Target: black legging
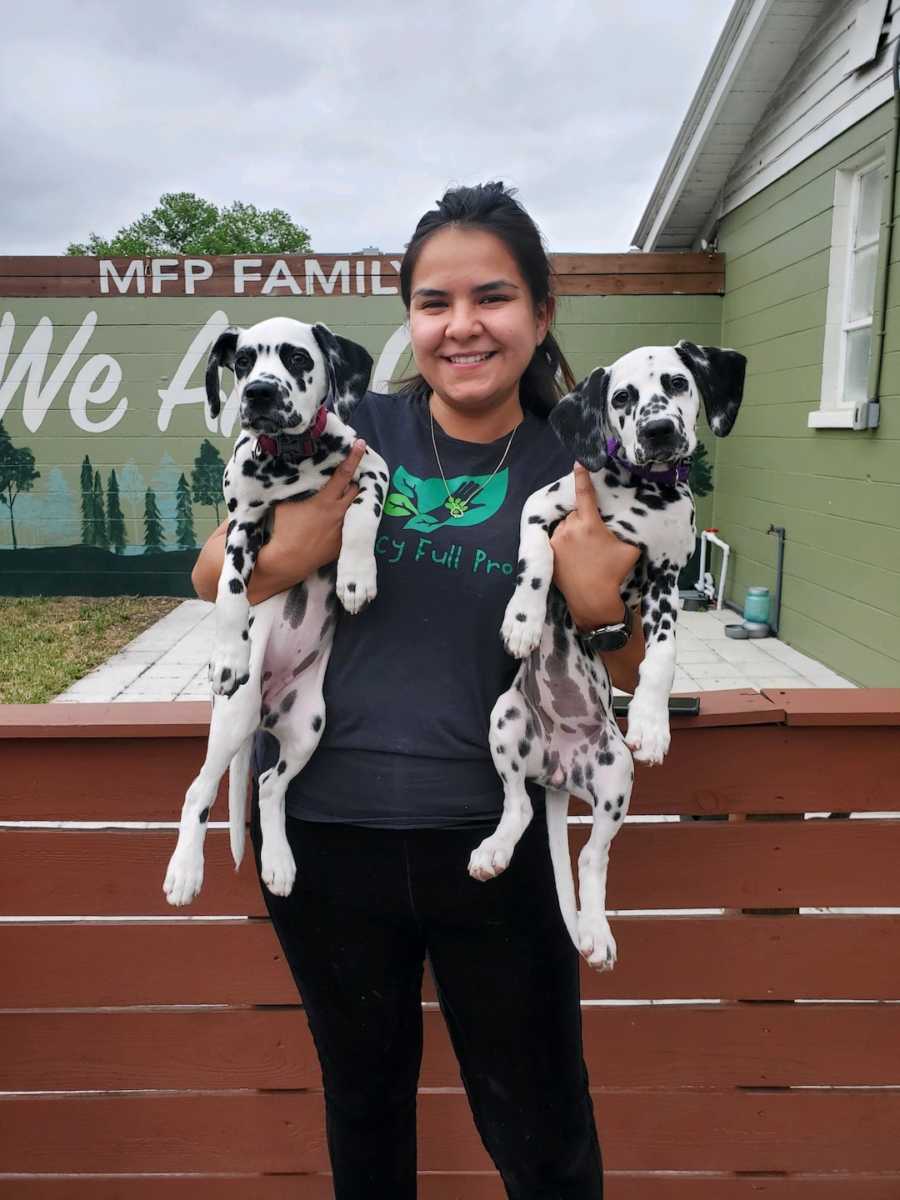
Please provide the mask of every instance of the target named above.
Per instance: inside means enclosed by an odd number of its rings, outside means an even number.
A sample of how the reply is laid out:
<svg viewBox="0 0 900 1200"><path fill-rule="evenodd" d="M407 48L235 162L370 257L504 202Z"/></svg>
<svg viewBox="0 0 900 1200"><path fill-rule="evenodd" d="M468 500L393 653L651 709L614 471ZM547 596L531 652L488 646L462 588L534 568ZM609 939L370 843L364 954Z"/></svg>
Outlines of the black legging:
<svg viewBox="0 0 900 1200"><path fill-rule="evenodd" d="M468 855L487 830L386 830L288 819L288 836L297 865L297 881L289 898L261 890L304 1006L323 1071L327 1132L336 1200L413 1200L416 1195L416 1092L422 1049L421 981L427 954L476 1125L512 1200L598 1200L602 1195L602 1166L582 1052L578 960L559 913L543 817L535 818L502 877L478 883L467 875ZM260 837L255 789L250 827L258 869Z"/></svg>

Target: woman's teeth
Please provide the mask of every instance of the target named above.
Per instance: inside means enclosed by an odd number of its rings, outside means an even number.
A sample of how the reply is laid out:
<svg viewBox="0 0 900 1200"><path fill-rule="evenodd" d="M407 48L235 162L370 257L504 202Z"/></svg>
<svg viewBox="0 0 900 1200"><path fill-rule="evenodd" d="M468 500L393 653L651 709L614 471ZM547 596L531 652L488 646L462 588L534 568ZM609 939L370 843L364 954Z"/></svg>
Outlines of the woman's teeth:
<svg viewBox="0 0 900 1200"><path fill-rule="evenodd" d="M450 361L457 364L467 364L474 363L486 360L492 356L494 352L486 352L481 354L459 355L448 356Z"/></svg>

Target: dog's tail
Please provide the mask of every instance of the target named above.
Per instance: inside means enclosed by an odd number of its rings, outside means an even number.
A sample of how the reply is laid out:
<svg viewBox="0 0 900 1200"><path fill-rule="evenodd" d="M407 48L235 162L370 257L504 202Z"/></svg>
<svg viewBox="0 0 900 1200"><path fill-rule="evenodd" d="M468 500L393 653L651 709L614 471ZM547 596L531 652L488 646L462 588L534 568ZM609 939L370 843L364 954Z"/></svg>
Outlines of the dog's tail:
<svg viewBox="0 0 900 1200"><path fill-rule="evenodd" d="M229 828L231 849L236 869L240 866L243 857L245 841L245 829L250 771L250 761L254 740L252 734L243 743L231 761L229 769Z"/></svg>
<svg viewBox="0 0 900 1200"><path fill-rule="evenodd" d="M577 907L573 874L569 849L567 817L568 817L569 797L567 793L553 789L546 788L546 815L549 846L561 914L574 945L578 950L577 927Z"/></svg>

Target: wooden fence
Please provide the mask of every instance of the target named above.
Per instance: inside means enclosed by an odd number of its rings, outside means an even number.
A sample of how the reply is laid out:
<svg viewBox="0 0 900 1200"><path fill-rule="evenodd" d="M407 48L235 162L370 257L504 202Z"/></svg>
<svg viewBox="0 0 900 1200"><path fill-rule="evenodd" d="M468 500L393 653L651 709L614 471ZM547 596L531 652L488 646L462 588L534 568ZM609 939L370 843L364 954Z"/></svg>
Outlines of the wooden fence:
<svg viewBox="0 0 900 1200"><path fill-rule="evenodd" d="M728 820L625 824L611 854L609 907L643 912L613 918L621 961L612 975L583 972L585 1044L611 1200L897 1200L900 1184L900 916L882 912L807 912L807 908L900 908L900 690L706 693L700 717L676 719L671 752L663 768L639 769L632 815L722 817ZM102 828L0 826L3 920L0 924L0 1196L16 1200L288 1200L322 1200L330 1194L319 1075L308 1031L248 859L238 875L231 869L225 829L210 828L205 889L186 917L166 907L160 887L175 831L108 823L177 821L183 791L202 758L208 707L184 704L0 707L0 822L97 822ZM422 1200L499 1200L503 1192L474 1129L442 1020L428 991L420 1108ZM865 820L802 819L809 812L865 815ZM572 825L573 848L584 838L584 826Z"/></svg>

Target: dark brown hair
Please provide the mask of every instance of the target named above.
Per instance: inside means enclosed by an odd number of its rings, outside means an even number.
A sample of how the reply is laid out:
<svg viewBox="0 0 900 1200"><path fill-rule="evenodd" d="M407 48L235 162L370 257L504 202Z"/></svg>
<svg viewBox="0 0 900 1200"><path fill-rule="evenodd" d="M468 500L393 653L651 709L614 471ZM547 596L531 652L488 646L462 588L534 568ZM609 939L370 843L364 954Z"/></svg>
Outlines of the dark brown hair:
<svg viewBox="0 0 900 1200"><path fill-rule="evenodd" d="M510 190L499 181L449 189L438 203L437 208L424 214L418 223L401 262L400 273L400 291L408 313L411 299L411 279L424 244L435 232L450 226L481 230L499 237L513 257L528 287L535 309L544 306L552 318L556 306L552 285L552 267L537 226ZM553 335L549 332L537 348L520 381L519 395L523 407L545 418L561 396L576 387L575 378ZM401 381L400 391L416 392L429 389L421 374Z"/></svg>

